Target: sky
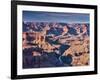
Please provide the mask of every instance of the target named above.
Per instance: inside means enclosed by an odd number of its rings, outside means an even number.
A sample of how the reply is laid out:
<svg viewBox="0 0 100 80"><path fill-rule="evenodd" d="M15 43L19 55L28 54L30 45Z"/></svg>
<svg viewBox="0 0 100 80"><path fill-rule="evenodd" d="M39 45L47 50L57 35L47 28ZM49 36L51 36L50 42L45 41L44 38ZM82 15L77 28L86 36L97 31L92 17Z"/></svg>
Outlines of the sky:
<svg viewBox="0 0 100 80"><path fill-rule="evenodd" d="M56 22L69 23L89 23L90 19L89 21L89 14L84 13L86 14L82 13L68 13L54 12L47 12L33 11L23 11L23 21L26 22Z"/></svg>

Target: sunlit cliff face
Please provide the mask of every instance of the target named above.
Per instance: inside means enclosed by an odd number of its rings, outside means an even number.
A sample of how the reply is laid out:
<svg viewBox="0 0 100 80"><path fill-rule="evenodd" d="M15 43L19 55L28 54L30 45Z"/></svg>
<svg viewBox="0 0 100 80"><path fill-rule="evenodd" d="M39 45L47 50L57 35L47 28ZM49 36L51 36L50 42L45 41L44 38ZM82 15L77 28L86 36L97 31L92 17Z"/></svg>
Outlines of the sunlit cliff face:
<svg viewBox="0 0 100 80"><path fill-rule="evenodd" d="M87 28L85 24L83 24L82 27L83 34L87 32Z"/></svg>
<svg viewBox="0 0 100 80"><path fill-rule="evenodd" d="M77 25L76 30L77 34L80 34L80 27L78 26Z"/></svg>
<svg viewBox="0 0 100 80"><path fill-rule="evenodd" d="M26 38L26 33L23 33L22 36L23 40L22 38L22 44L23 48L27 45Z"/></svg>
<svg viewBox="0 0 100 80"><path fill-rule="evenodd" d="M63 27L63 31L62 35L68 33L68 27L66 26Z"/></svg>

